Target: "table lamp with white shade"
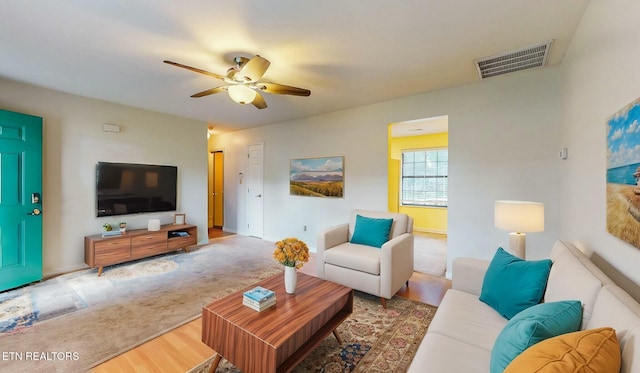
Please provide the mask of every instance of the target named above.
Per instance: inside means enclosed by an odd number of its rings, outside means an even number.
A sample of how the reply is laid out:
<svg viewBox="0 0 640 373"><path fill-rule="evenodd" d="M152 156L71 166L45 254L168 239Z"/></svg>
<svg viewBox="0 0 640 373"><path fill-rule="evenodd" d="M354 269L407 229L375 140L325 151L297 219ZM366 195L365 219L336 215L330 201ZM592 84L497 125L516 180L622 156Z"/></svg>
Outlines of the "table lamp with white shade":
<svg viewBox="0 0 640 373"><path fill-rule="evenodd" d="M537 202L503 200L497 200L495 203L495 226L500 229L512 231L509 235L509 251L514 255L524 259L526 255L526 233L531 232L540 232L544 231L544 204Z"/></svg>

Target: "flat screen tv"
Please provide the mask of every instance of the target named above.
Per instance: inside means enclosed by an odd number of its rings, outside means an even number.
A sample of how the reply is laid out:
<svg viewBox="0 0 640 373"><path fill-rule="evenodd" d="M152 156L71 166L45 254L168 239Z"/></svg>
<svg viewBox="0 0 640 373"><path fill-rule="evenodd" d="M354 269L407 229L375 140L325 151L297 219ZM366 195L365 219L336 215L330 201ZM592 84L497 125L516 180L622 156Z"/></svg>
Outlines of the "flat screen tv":
<svg viewBox="0 0 640 373"><path fill-rule="evenodd" d="M96 166L96 208L98 217L107 216L144 213L176 210L177 182L177 167L171 166L100 162Z"/></svg>

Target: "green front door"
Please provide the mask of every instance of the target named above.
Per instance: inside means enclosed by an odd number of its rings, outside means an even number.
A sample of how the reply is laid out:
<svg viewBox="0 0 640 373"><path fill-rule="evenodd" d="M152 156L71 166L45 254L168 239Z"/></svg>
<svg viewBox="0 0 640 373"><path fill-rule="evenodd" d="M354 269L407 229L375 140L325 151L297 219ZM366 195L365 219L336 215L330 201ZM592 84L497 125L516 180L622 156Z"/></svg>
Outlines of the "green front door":
<svg viewBox="0 0 640 373"><path fill-rule="evenodd" d="M13 288L42 279L42 134L42 118L38 117L0 110L0 291Z"/></svg>

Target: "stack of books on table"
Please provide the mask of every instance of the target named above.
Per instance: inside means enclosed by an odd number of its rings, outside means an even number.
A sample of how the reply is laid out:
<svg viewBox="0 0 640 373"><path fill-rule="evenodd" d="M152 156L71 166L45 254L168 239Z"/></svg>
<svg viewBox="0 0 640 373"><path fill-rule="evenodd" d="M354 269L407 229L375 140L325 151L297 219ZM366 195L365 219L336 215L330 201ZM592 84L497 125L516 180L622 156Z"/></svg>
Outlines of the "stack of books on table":
<svg viewBox="0 0 640 373"><path fill-rule="evenodd" d="M253 309L260 312L276 304L276 297L274 292L259 286L243 293L243 305Z"/></svg>

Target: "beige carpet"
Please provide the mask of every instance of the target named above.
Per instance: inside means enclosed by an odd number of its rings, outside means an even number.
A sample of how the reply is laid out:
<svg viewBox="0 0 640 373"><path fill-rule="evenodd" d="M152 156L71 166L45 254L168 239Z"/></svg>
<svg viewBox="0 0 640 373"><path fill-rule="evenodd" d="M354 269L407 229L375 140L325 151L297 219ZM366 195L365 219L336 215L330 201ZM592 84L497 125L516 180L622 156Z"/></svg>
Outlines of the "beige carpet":
<svg viewBox="0 0 640 373"><path fill-rule="evenodd" d="M379 298L356 291L354 299L354 311L337 329L343 341L342 345L338 344L332 333L296 367L292 372L406 372L423 337L436 311L436 307L396 296L387 302L387 309L382 309ZM237 373L241 372L225 359L222 359L216 372ZM213 357L188 372L190 373L208 373Z"/></svg>
<svg viewBox="0 0 640 373"><path fill-rule="evenodd" d="M84 303L86 308L33 324L7 333L0 333L0 345L5 358L0 360L0 372L31 372L35 371L60 372L81 372L199 316L202 306L214 299L227 295L269 276L282 271L281 265L271 258L274 243L244 236L233 236L217 240L213 244L185 253L181 252L140 261L135 263L105 268L103 276L97 277L97 270L85 270L57 277L55 280L71 288Z"/></svg>
<svg viewBox="0 0 640 373"><path fill-rule="evenodd" d="M442 234L424 233L414 233L414 271L444 278L446 270L447 240L447 236Z"/></svg>

